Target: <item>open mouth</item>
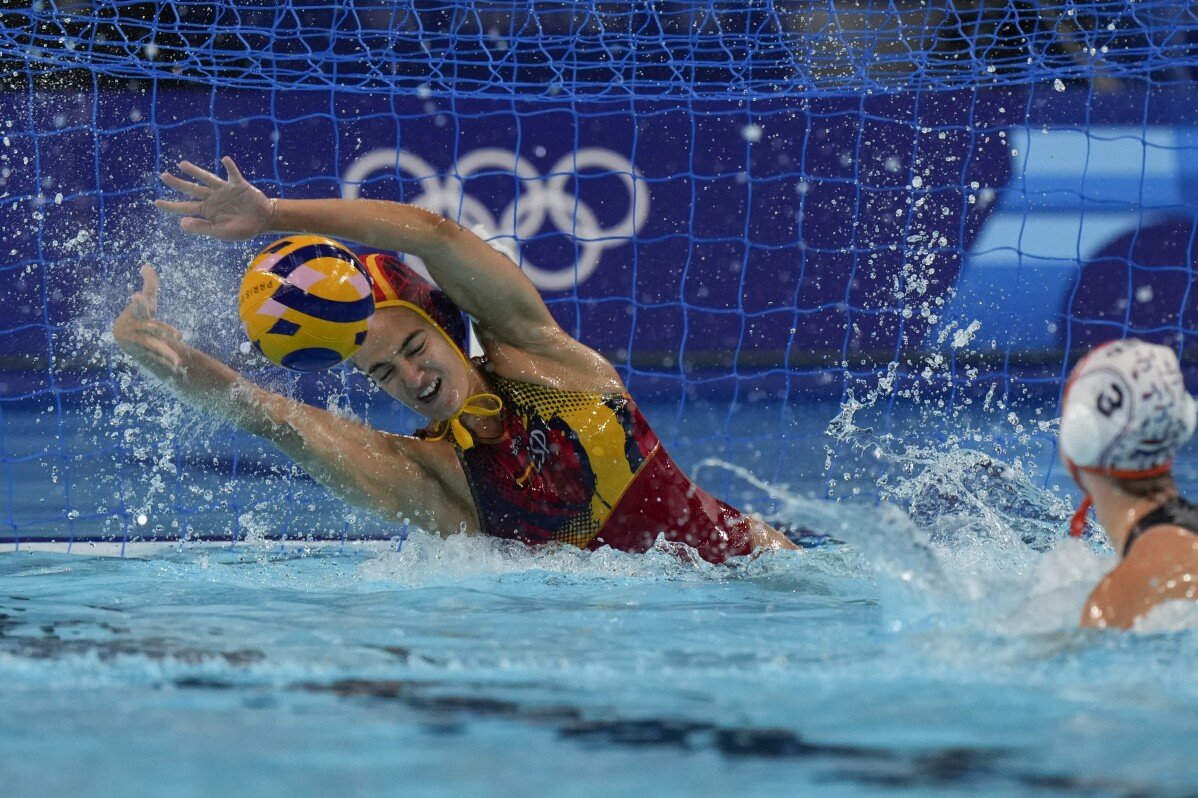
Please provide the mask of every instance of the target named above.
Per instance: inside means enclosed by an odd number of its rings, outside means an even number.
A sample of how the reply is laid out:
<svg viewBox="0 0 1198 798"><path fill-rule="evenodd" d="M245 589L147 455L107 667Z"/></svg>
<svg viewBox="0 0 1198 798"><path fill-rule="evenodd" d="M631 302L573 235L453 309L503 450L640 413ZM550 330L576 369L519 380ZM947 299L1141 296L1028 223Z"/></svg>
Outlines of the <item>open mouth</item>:
<svg viewBox="0 0 1198 798"><path fill-rule="evenodd" d="M437 396L441 388L442 384L441 378L437 377L431 382L417 395L417 399L422 402L428 402Z"/></svg>

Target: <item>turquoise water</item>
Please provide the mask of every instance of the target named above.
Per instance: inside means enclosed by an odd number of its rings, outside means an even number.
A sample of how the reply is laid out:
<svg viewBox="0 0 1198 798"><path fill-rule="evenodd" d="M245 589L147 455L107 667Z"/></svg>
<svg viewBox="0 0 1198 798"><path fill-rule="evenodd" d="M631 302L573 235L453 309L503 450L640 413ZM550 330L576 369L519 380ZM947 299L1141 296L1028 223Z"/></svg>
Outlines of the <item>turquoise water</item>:
<svg viewBox="0 0 1198 798"><path fill-rule="evenodd" d="M532 550L494 540L411 533L397 553L391 543L318 548L253 539L236 547L187 545L136 560L24 551L0 555L0 781L10 795L464 795L864 795L895 794L1194 795L1198 772L1192 742L1198 732L1198 616L1190 605L1167 607L1133 634L1079 632L1075 620L1088 589L1111 563L1109 553L1075 542L1056 545L1070 496L1044 489L1042 448L1036 439L1019 440L1006 418L956 420L975 433L921 448L911 418L863 430L866 412L828 427L839 407L816 404L788 410L785 442L777 439L779 407L738 408L731 430L724 407L698 405L673 421L661 407L648 412L702 482L787 520L830 532L846 543L716 568L662 551L641 556L562 549ZM206 473L218 491L229 474L193 463L177 487L133 486L127 496L177 504ZM242 473L231 496L278 496L279 475ZM194 523L227 524L231 512L217 508L191 515ZM271 532L267 506L255 505L251 532ZM769 471L782 444L794 448L777 475ZM108 484L101 468L75 482ZM1192 486L1193 463L1187 459L1180 474ZM14 495L37 489L32 477Z"/></svg>
<svg viewBox="0 0 1198 798"><path fill-rule="evenodd" d="M829 794L946 791L1129 794L1190 794L1198 773L1192 754L1198 704L1192 666L1198 648L1193 630L1133 635L1098 635L1070 630L1065 620L973 619L973 610L932 609L877 580L846 551L770 557L731 571L692 568L667 557L508 551L486 542L419 539L403 555L328 555L288 558L197 551L143 561L37 554L0 557L4 635L0 640L2 776L10 794L173 795L331 793L447 795L776 794L813 784Z"/></svg>

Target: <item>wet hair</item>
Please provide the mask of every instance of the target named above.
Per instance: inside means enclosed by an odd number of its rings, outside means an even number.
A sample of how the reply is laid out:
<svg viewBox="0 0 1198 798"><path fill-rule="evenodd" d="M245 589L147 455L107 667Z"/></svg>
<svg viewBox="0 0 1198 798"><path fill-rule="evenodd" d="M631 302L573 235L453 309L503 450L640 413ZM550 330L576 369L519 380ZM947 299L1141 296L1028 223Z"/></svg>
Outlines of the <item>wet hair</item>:
<svg viewBox="0 0 1198 798"><path fill-rule="evenodd" d="M1173 475L1171 471L1164 474L1138 479L1112 479L1114 486L1122 493L1130 497L1140 499L1152 498L1177 492Z"/></svg>

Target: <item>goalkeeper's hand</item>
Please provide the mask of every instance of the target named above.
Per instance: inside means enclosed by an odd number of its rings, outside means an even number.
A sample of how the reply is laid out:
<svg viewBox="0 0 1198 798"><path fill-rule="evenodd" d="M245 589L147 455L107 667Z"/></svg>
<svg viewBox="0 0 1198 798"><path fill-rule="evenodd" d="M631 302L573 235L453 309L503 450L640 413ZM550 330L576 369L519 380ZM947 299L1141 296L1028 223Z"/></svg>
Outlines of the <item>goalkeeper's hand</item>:
<svg viewBox="0 0 1198 798"><path fill-rule="evenodd" d="M181 333L171 325L154 318L157 309L158 275L150 265L142 265L141 270L143 285L141 290L133 294L127 306L114 322L113 333L116 343L127 353L140 363L161 376L165 373L178 373L181 368L181 360L175 347L182 338Z"/></svg>
<svg viewBox="0 0 1198 798"><path fill-rule="evenodd" d="M180 161L179 169L194 178L196 183L166 172L161 174L162 183L193 198L189 201L155 200L155 205L162 210L181 216L180 225L186 232L207 236L226 241L242 241L270 231L275 213L275 203L245 179L232 159L226 156L221 159L229 176L226 180L188 161Z"/></svg>

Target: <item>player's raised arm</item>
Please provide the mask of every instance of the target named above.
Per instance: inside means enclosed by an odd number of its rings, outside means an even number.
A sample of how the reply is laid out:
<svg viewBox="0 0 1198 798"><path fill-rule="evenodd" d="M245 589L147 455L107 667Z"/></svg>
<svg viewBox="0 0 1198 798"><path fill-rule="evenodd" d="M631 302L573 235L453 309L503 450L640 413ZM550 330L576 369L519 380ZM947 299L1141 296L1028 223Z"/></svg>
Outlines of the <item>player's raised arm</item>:
<svg viewBox="0 0 1198 798"><path fill-rule="evenodd" d="M229 175L227 180L184 160L179 166L195 183L165 172L161 177L165 184L193 198L189 201L156 200L158 208L180 215L183 230L224 240L243 240L272 231L301 231L356 241L378 249L409 253L422 258L434 279L456 305L472 317L483 331L505 342L527 349L553 351L565 334L554 321L535 287L513 262L470 231L437 214L412 205L386 201L331 199L303 200L271 200L246 180L230 157L221 159Z"/></svg>
<svg viewBox="0 0 1198 798"><path fill-rule="evenodd" d="M452 452L438 452L435 444L378 431L360 423L268 391L248 381L231 368L203 352L184 343L179 330L153 317L157 307L158 277L152 266L142 266L143 287L114 322L113 333L118 346L189 404L208 410L249 432L272 442L316 479L345 500L389 518L407 517L430 529L477 528L477 520L469 504L455 497L441 476L437 456L452 458Z"/></svg>

